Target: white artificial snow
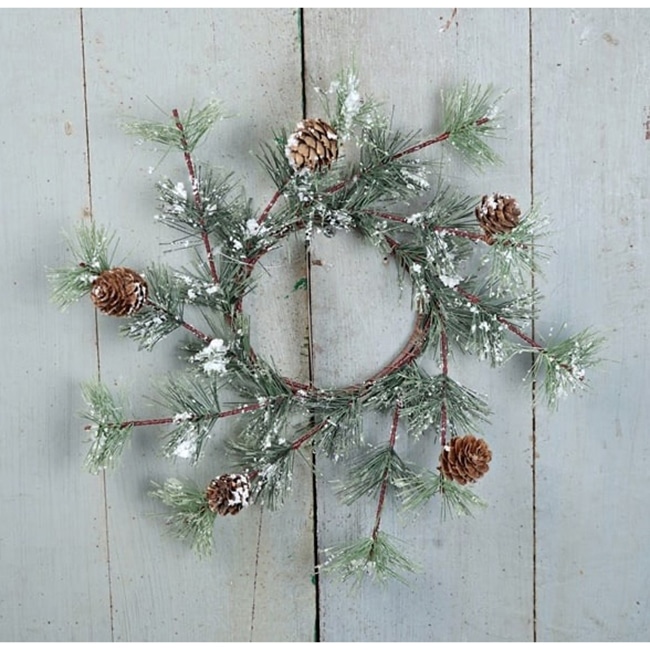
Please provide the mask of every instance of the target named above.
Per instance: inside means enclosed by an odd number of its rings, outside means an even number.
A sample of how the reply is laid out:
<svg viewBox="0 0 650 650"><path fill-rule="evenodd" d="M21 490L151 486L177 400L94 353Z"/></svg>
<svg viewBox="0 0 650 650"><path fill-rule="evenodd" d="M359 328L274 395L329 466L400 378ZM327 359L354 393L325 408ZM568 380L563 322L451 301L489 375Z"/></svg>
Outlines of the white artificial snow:
<svg viewBox="0 0 650 650"><path fill-rule="evenodd" d="M261 227L257 220L254 218L249 218L246 223L246 229L249 236L254 236L260 231Z"/></svg>
<svg viewBox="0 0 650 650"><path fill-rule="evenodd" d="M452 288L456 287L462 281L462 277L444 275L440 273L439 278L443 285L447 287Z"/></svg>
<svg viewBox="0 0 650 650"><path fill-rule="evenodd" d="M431 187L429 182L423 175L427 173L423 168L421 171L422 175L405 170L402 170L401 174L405 180L409 181L408 186L409 189L413 189L417 188L421 190L428 191Z"/></svg>
<svg viewBox="0 0 650 650"><path fill-rule="evenodd" d="M196 361L201 363L203 371L208 375L215 374L221 375L225 373L227 369L227 360L226 356L229 348L227 344L221 339L215 338L201 351L193 356L192 360Z"/></svg>
<svg viewBox="0 0 650 650"><path fill-rule="evenodd" d="M191 413L186 411L187 412L178 413L173 416L173 423L175 424L179 424L190 420L195 416Z"/></svg>
<svg viewBox="0 0 650 650"><path fill-rule="evenodd" d="M184 200L188 199L187 198L187 192L183 183L181 182L177 182L172 190L175 195Z"/></svg>
<svg viewBox="0 0 650 650"><path fill-rule="evenodd" d="M196 453L196 440L192 439L184 439L175 448L172 453L176 456L180 458L187 459L192 458Z"/></svg>

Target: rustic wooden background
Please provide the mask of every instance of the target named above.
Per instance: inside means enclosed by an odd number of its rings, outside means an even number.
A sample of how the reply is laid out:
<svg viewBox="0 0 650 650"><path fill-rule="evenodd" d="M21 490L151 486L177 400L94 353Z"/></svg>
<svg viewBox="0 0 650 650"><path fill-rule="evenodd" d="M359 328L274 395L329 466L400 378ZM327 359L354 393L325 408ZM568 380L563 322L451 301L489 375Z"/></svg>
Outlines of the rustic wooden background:
<svg viewBox="0 0 650 650"><path fill-rule="evenodd" d="M0 641L358 641L643 641L650 637L650 531L646 469L650 456L648 376L650 153L650 15L646 10L358 10L31 10L0 12L3 218L0 222L3 363L0 390ZM127 390L138 413L146 414L149 380L175 366L174 341L165 342L149 355L116 334L116 322L95 316L87 301L61 315L50 302L45 270L68 262L62 232L91 217L119 232L123 256L136 268L164 255L166 233L153 223L156 179L160 173L184 174L182 161L134 143L118 126L122 118L161 118L161 111L219 97L234 116L216 128L200 157L238 171L262 207L271 190L253 155L275 126L291 127L302 115L304 90L308 114L316 110L312 86L328 82L353 60L359 68L363 90L386 103L399 127L437 131L440 88L468 79L504 89L504 138L495 143L505 163L480 176L452 159L451 176L471 193L502 191L516 195L525 207L534 196L552 220L548 245L556 252L536 284L546 296L536 328L541 335L566 321L570 332L594 324L607 336L606 362L592 377L592 391L562 403L557 413L533 407L529 388L521 385L526 359L497 371L454 357L458 372L488 396L495 415L484 433L495 453L491 471L476 489L490 506L475 518L441 523L437 503L413 521L387 516L386 527L403 539L425 568L409 585L365 586L355 595L328 577L312 580L315 535L321 548L369 530L373 505L347 508L335 505L323 466L314 494L308 468L300 468L291 501L278 513L253 508L243 516L218 523L216 555L207 562L196 559L183 544L161 534L160 507L145 495L150 482L187 471L158 457L156 431L138 431L119 469L98 477L85 474L79 383L98 376ZM309 351L304 344L311 300L313 369L318 385L339 384L370 373L398 349L411 323L408 301L396 296L394 273L349 234L316 243L310 294L290 290L306 272L299 242L291 242L266 261L267 272L249 303L257 346L294 377L306 377ZM435 450L420 446L406 451L434 456ZM207 481L214 466L197 470Z"/></svg>

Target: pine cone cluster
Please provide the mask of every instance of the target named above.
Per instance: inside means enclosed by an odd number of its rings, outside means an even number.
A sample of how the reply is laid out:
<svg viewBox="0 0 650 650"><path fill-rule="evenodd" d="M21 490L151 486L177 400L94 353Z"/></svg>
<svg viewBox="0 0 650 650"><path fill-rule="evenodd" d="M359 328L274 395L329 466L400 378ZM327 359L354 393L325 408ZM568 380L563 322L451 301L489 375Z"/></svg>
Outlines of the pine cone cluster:
<svg viewBox="0 0 650 650"><path fill-rule="evenodd" d="M440 464L439 469L446 478L462 485L475 481L483 476L489 469L492 454L485 440L469 435L452 438L450 442L441 452L439 460Z"/></svg>
<svg viewBox="0 0 650 650"><path fill-rule="evenodd" d="M334 129L322 119L306 119L297 124L297 130L289 137L285 151L291 166L298 172L308 171L313 172L318 171L324 167L328 167L338 158L338 137Z"/></svg>
<svg viewBox="0 0 650 650"><path fill-rule="evenodd" d="M517 200L510 196L496 193L483 196L480 204L475 210L475 214L478 221L485 233L485 239L488 244L494 243L494 235L509 232L518 225L521 212Z"/></svg>
<svg viewBox="0 0 650 650"><path fill-rule="evenodd" d="M121 317L130 315L140 310L146 301L148 293L148 288L145 279L135 271L124 267L116 267L102 272L94 281L91 290L91 298L96 307L102 312L108 315Z"/></svg>
<svg viewBox="0 0 650 650"><path fill-rule="evenodd" d="M206 497L209 509L219 515L236 514L240 512L243 508L249 505L250 493L250 484L248 478L242 474L224 474L212 480L209 485L206 491Z"/></svg>

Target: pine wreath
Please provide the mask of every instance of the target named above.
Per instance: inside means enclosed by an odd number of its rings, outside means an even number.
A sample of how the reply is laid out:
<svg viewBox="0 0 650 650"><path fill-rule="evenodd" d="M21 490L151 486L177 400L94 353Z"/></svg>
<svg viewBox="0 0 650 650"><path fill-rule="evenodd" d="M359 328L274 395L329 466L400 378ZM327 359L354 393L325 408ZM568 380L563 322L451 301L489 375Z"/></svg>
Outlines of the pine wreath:
<svg viewBox="0 0 650 650"><path fill-rule="evenodd" d="M158 221L180 232L197 247L197 264L177 270L159 262L140 272L113 265L113 235L94 223L80 227L70 243L77 265L50 272L53 299L63 308L87 294L102 312L122 318L121 331L147 351L172 332L184 327L189 338L183 345L187 371L167 378L157 391L168 413L156 419L128 419L119 400L102 383L90 382L83 386L91 439L85 465L92 473L115 466L133 430L144 425L162 427L166 456L186 458L194 465L205 459L213 430L221 418L239 417L240 431L229 441L230 463L204 488L172 477L151 492L170 507L170 529L202 555L211 553L216 516L240 514L250 503L280 507L291 484L294 456L305 448L349 465L349 478L338 488L344 504L369 496L377 499L376 515L366 537L323 552L321 569L337 572L342 578L400 578L415 567L380 526L389 489L405 509L419 508L438 495L446 512L464 514L482 502L469 487L487 472L493 455L480 433L491 412L483 397L453 379L449 366L450 346L498 366L519 353L529 352L535 357L531 374L541 386L551 407L566 391L586 387L585 370L595 364L600 338L587 329L550 345L534 339L524 332L541 297L529 289L530 272L536 271L544 222L534 207L524 214L515 198L498 192L474 198L443 182L428 163L414 154L444 142L479 167L499 161L486 140L495 130L497 114L493 90L467 84L442 95L440 135L426 139L394 129L375 101L361 98L356 73L346 69L321 96L326 117L303 119L292 132L278 131L258 158L278 189L258 213L229 175L196 163L193 151L223 112L216 102L182 115L175 109L168 123L137 122L128 126L128 131L182 153L190 181L160 180ZM252 350L243 299L253 288L253 270L261 258L291 233L303 233L308 247L315 230L331 236L342 230L355 230L382 254L396 259L400 281L409 276L417 322L405 346L389 364L361 383L341 388L323 388L286 378ZM433 435L440 442L441 454L424 467L399 456L394 447L400 418L411 436ZM368 409L393 414L387 443L376 448L362 443L362 416ZM219 395L226 386L241 395L241 404L223 410ZM425 353L438 358L440 371L432 376L418 363ZM206 316L203 330L186 320L185 311L190 305Z"/></svg>

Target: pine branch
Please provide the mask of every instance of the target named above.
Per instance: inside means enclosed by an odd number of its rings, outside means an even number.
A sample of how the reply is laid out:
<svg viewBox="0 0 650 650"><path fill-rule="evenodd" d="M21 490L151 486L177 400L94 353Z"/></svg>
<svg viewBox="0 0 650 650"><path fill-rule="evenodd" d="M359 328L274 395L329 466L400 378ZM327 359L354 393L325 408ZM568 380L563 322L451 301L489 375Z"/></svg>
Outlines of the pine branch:
<svg viewBox="0 0 650 650"><path fill-rule="evenodd" d="M361 497L378 495L381 504L380 513L385 498L386 486L394 484L395 480L408 472L407 467L394 450L396 435L397 420L400 411L396 409L397 416L394 413L390 437L388 444L377 448L369 448L351 462L347 479L339 484L336 490L343 504L349 505Z"/></svg>
<svg viewBox="0 0 650 650"><path fill-rule="evenodd" d="M197 110L193 106L183 115L178 115L179 120L183 126L183 130L179 130L175 119L171 122L162 123L153 121L139 120L124 124L124 131L128 134L135 135L144 140L161 144L169 148L174 148L183 152L188 150L191 154L205 136L214 123L224 118L225 114L220 103L216 101L211 101L202 108Z"/></svg>
<svg viewBox="0 0 650 650"><path fill-rule="evenodd" d="M546 234L547 220L541 216L537 208L533 208L521 218L519 224L507 233L498 233L492 236L492 242L482 260L482 266L488 269L487 282L491 284L498 293L503 295L517 290L528 283L532 274L540 275L542 271L540 263L547 259L548 255L539 242Z"/></svg>
<svg viewBox="0 0 650 650"><path fill-rule="evenodd" d="M373 540L377 540L379 533L382 514L385 502L386 491L390 482L394 483L398 477L393 475L398 473L388 464L384 471L380 488L377 509L376 508L375 522L371 536ZM397 429L400 415L401 403L398 401L395 407L391 427L388 445L389 449L393 452L395 446Z"/></svg>
<svg viewBox="0 0 650 650"><path fill-rule="evenodd" d="M90 292L93 283L100 274L112 267L112 261L115 254L114 235L92 221L88 223L82 223L76 228L74 236L66 237L72 255L76 262L76 266L53 269L48 272L48 279L51 285L51 300L63 310Z"/></svg>
<svg viewBox="0 0 650 650"><path fill-rule="evenodd" d="M446 387L448 386L448 357L449 355L447 333L443 326L441 330L440 343L440 354L442 362L442 383L444 387L442 397L440 409L440 443L443 448L446 444L447 438L448 419Z"/></svg>
<svg viewBox="0 0 650 650"><path fill-rule="evenodd" d="M556 408L560 399L574 391L587 388L586 370L598 364L601 360L598 355L605 339L587 329L545 348L537 344L533 349L535 356L533 370L534 376L543 376L542 387L549 407Z"/></svg>
<svg viewBox="0 0 650 650"><path fill-rule="evenodd" d="M494 120L496 110L495 105L499 98L495 97L492 87L483 88L466 82L450 92L443 93L443 129L450 144L461 153L466 160L480 168L501 162L499 158L484 140L495 135L496 127Z"/></svg>
<svg viewBox="0 0 650 650"><path fill-rule="evenodd" d="M119 405L104 385L97 383L86 384L83 389L88 408L81 416L93 423L84 428L93 434L92 444L86 460L86 467L93 473L115 466L134 427L175 425L166 435L167 443L165 449L166 455L190 459L194 464L200 459L203 447L216 421L220 419L247 414L260 409L262 404L246 404L227 410L220 410L216 385L201 378L189 376L169 378L159 388L160 398L157 402L175 415L166 417L124 420L123 407Z"/></svg>
<svg viewBox="0 0 650 650"><path fill-rule="evenodd" d="M417 437L434 425L436 435L442 435L442 421L446 421L446 433L452 436L460 435L467 431L475 431L483 424L489 421L490 410L485 400L475 392L453 380L448 374L441 373L431 377L420 366L409 366L391 377L390 389L388 384L377 386L377 396L372 403L374 408L384 410L389 400L397 397L402 401L401 415L407 419L409 433Z"/></svg>
<svg viewBox="0 0 650 650"><path fill-rule="evenodd" d="M200 556L208 556L212 553L213 545L213 531L216 514L209 509L205 495L205 490L201 490L193 483L183 483L177 479L172 478L165 481L163 485L152 483L156 489L150 492L150 496L160 499L164 504L172 508L172 513L165 516L169 532L175 537L182 540L189 540L191 548Z"/></svg>
<svg viewBox="0 0 650 650"><path fill-rule="evenodd" d="M347 455L358 448L361 443L363 430L362 409L361 400L346 394L341 395L332 395L330 399L324 402L317 397L310 403L307 398L305 406L312 413L315 421L323 423L323 427L315 441L318 450L335 460Z"/></svg>
<svg viewBox="0 0 650 650"><path fill-rule="evenodd" d="M380 531L375 538L369 537L328 549L323 549L326 559L318 569L324 573L332 573L342 581L352 580L354 586L359 586L365 577L369 577L378 582L383 583L391 579L395 579L403 583L407 583L404 573L415 573L421 569L400 552L390 536Z"/></svg>
<svg viewBox="0 0 650 650"><path fill-rule="evenodd" d="M443 518L456 515L473 515L475 507L486 507L485 503L470 489L447 479L439 472L433 472L426 470L419 474L396 481L397 494L405 511L412 511L423 507L433 496L440 495L441 499L441 514Z"/></svg>
<svg viewBox="0 0 650 650"><path fill-rule="evenodd" d="M157 403L172 413L173 428L165 435L166 442L164 449L165 455L189 459L194 464L200 460L204 446L211 434L213 427L221 416L218 384L214 379L201 376L182 375L167 377L158 387L158 396Z"/></svg>
<svg viewBox="0 0 650 650"><path fill-rule="evenodd" d="M355 68L348 68L341 71L326 91L319 88L315 88L327 115L329 124L335 129L341 142L354 138L354 130L367 128L370 123L383 121L383 117L379 113L379 106L372 97L362 97L359 90L359 79Z"/></svg>
<svg viewBox="0 0 650 650"><path fill-rule="evenodd" d="M132 431L133 425L124 421L123 408L104 385L98 382L89 382L82 385L82 393L88 409L80 415L85 419L93 423L85 429L92 433L91 445L86 457L84 465L89 472L96 474L102 470L115 467L123 451Z"/></svg>
<svg viewBox="0 0 650 650"><path fill-rule="evenodd" d="M148 288L148 298L144 308L130 317L125 325L120 328L122 334L138 342L141 349L150 350L161 340L180 327L182 327L204 342L210 342L210 337L194 326L184 320L184 313L186 290L176 273L164 265L152 265L145 272Z"/></svg>
<svg viewBox="0 0 650 650"><path fill-rule="evenodd" d="M535 294L530 292L518 297L506 297L488 285L468 290L472 283L472 278L452 288L438 293L439 303L445 319L450 340L456 343L466 352L474 353L482 360L489 360L493 366L501 365L521 349L516 347L506 335L509 330L525 341L526 334L512 321L530 322L532 320Z"/></svg>
<svg viewBox="0 0 650 650"><path fill-rule="evenodd" d="M174 109L172 112L176 127L180 134L180 144L188 172L192 189L192 192L196 209L200 216L198 222L201 232L201 236L205 249L211 274L215 284L218 284L219 280L213 255L212 246L210 242L205 220L204 207L199 188L199 180L195 168L191 153L194 147L190 145L186 131L181 120L178 110ZM202 137L204 132L207 131L212 122L208 119L205 124L205 130L202 134L196 123L193 128L197 129L197 133L193 134L197 139L196 142Z"/></svg>

